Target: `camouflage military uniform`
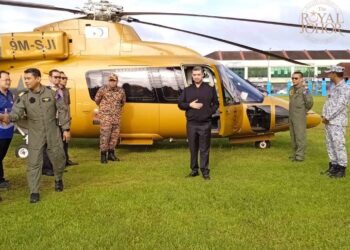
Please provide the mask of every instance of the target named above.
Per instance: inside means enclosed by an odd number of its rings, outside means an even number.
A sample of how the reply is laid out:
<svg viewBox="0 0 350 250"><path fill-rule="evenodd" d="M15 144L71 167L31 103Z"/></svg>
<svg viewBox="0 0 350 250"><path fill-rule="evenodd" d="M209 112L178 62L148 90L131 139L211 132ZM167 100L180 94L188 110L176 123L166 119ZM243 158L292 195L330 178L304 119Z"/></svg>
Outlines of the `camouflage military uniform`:
<svg viewBox="0 0 350 250"><path fill-rule="evenodd" d="M29 90L22 95L18 97L10 114L11 121L15 122L21 119L26 115L28 122L28 137L29 141L28 146L29 151L27 177L31 193L39 193L39 188L43 158L43 152L46 146L48 155L53 165L56 181L62 180L63 172L65 165L65 157L63 149L60 131L57 123L56 114L64 130L69 130L70 126L70 121L65 108L62 98L56 94L56 92L47 87L41 86L40 91L36 93Z"/></svg>
<svg viewBox="0 0 350 250"><path fill-rule="evenodd" d="M347 154L345 144L346 127L348 122L348 104L350 96L350 87L343 81L333 87L328 95L328 97L323 107L322 116L330 122L325 125L326 142L329 159L332 164L337 164L346 168L347 164Z"/></svg>
<svg viewBox="0 0 350 250"><path fill-rule="evenodd" d="M305 151L306 147L306 113L312 108L313 104L313 100L312 95L308 93L307 89L303 87L298 88L294 85L289 92L289 122L290 132L292 147L292 154L291 158L294 160L298 160L300 161L304 160Z"/></svg>
<svg viewBox="0 0 350 250"><path fill-rule="evenodd" d="M118 141L120 130L120 126L121 114L122 108L126 100L125 94L123 89L118 87L111 88L110 86L102 86L98 91L95 97L95 101L97 105L99 105L100 132L100 149L102 153L109 150L114 150Z"/></svg>

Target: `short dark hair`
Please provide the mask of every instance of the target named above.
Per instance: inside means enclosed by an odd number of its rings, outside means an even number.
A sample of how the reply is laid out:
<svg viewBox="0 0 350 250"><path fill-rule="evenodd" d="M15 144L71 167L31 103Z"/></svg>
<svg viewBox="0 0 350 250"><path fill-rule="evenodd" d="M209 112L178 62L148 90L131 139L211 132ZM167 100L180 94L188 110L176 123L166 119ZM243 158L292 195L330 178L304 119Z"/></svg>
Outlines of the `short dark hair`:
<svg viewBox="0 0 350 250"><path fill-rule="evenodd" d="M41 77L41 73L39 69L35 68L29 68L25 70L24 73L27 74L32 74L33 76L37 78L37 77Z"/></svg>
<svg viewBox="0 0 350 250"><path fill-rule="evenodd" d="M344 72L333 72L338 76L336 77L343 78L344 74Z"/></svg>
<svg viewBox="0 0 350 250"><path fill-rule="evenodd" d="M64 71L60 71L60 74L65 74L65 72Z"/></svg>
<svg viewBox="0 0 350 250"><path fill-rule="evenodd" d="M56 72L58 73L62 73L60 71L56 69L53 69L49 71L49 76L53 76L51 75Z"/></svg>
<svg viewBox="0 0 350 250"><path fill-rule="evenodd" d="M0 77L1 79L1 75L4 74L10 75L10 73L6 71L0 70Z"/></svg>
<svg viewBox="0 0 350 250"><path fill-rule="evenodd" d="M203 67L199 66L195 66L194 68L193 66L192 72L195 71L201 71L201 73L204 73Z"/></svg>
<svg viewBox="0 0 350 250"><path fill-rule="evenodd" d="M293 75L295 74L299 74L302 79L304 76L302 72L300 71L295 71L294 70Z"/></svg>

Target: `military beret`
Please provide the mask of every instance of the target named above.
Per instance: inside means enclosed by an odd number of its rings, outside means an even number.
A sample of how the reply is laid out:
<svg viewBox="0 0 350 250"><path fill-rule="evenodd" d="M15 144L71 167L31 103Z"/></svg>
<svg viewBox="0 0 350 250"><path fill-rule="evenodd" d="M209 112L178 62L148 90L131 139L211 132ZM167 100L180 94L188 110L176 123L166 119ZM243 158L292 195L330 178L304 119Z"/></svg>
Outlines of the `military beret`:
<svg viewBox="0 0 350 250"><path fill-rule="evenodd" d="M326 70L323 72L328 73L340 73L344 72L345 68L341 66L331 66Z"/></svg>

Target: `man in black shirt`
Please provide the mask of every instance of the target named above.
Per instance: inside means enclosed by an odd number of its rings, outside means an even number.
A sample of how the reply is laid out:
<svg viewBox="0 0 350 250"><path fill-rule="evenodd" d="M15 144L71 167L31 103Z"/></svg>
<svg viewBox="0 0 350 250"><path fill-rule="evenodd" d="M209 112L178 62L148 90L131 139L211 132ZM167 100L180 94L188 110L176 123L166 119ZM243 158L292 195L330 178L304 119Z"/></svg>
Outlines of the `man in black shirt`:
<svg viewBox="0 0 350 250"><path fill-rule="evenodd" d="M200 153L200 167L204 180L210 180L209 169L209 156L211 132L211 123L212 115L215 113L219 106L217 94L215 88L203 82L204 73L203 68L199 66L195 66L192 70L192 76L193 84L185 88L180 97L178 105L180 109L186 111L187 127L187 133L191 157L191 164L190 162L191 171L188 177L194 177L199 175L198 170L198 150Z"/></svg>

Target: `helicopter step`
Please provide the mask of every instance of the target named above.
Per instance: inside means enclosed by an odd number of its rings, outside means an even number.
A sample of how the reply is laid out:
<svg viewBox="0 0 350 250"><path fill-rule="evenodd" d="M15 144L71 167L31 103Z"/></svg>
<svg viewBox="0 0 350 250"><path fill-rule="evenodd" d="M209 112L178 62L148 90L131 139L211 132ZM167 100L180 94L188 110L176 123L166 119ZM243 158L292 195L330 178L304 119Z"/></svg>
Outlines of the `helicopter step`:
<svg viewBox="0 0 350 250"><path fill-rule="evenodd" d="M255 143L255 147L261 149L266 149L270 147L271 146L271 142L270 142L274 137L274 133L269 133L271 134L265 134L252 136L236 137L231 137L229 138L229 142L233 144L238 144L242 143L253 142Z"/></svg>

